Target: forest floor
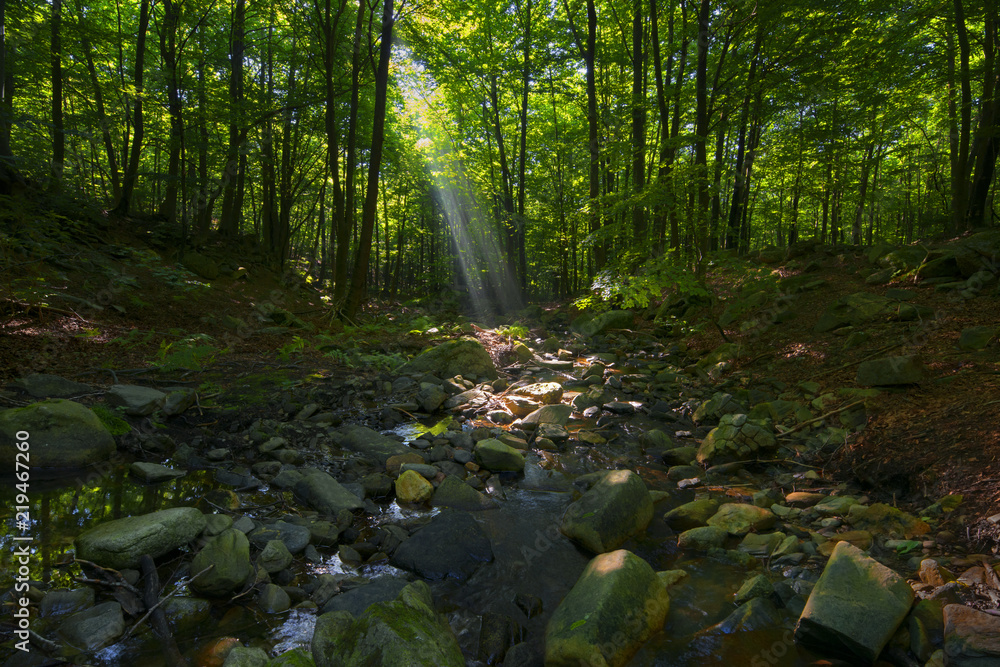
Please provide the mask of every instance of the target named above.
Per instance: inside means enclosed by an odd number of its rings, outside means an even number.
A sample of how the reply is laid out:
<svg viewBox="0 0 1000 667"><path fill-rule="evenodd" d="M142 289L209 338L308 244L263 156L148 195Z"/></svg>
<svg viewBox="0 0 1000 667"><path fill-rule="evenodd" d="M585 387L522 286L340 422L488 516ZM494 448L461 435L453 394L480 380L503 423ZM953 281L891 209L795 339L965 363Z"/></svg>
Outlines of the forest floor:
<svg viewBox="0 0 1000 667"><path fill-rule="evenodd" d="M195 333L208 335L203 368L220 371L276 365L291 373L377 374L379 363L415 354L431 337L413 332L406 324L421 316L443 325L447 317L436 307L423 309L378 301L347 326L333 319L323 293L305 284L289 285L264 266L233 260L248 269L237 278L222 276L210 282L200 280L150 249L139 224L120 224L86 236L56 233L54 225L33 227L29 244L19 242L16 228L0 238L0 386L30 373L47 373L93 384L138 381L171 359L171 344ZM795 316L758 334L715 325L727 297L733 299L739 284L776 271L786 277L797 273L786 266L746 263L751 272L728 268L708 276L717 298L696 313L703 325L685 338L674 338L697 357L729 340L739 345L739 355L730 368L747 388L765 376L791 384L814 379L832 387L854 386L858 363L870 357L917 354L925 366L925 380L918 385L886 390L867 402L868 424L826 463L825 475L861 486L877 500L917 504L958 492L965 498L958 520L973 551L997 544L984 519L1000 512L1000 360L996 341L980 352L960 352L956 344L963 328L996 324L1000 301L993 292L965 300L920 284L868 285L864 279L871 267L861 249L842 248L823 256L812 276L827 281L824 287L797 295ZM915 289L918 303L936 311L935 319L901 328L897 322L875 321L866 326L868 342L845 352L843 335L814 333L815 322L835 299L858 292L884 293L889 288ZM249 322L260 303L273 303L311 324L337 349L354 349L354 357L326 354L330 351L278 333L245 335L227 325L227 317ZM511 319L544 337L547 328L565 327L575 309L566 303L545 305L545 322ZM204 370L173 373L173 383L196 385L204 379ZM651 317L636 317L636 327L651 332L662 331ZM225 388L227 372L212 372L212 382ZM0 402L19 406L10 392L0 392Z"/></svg>

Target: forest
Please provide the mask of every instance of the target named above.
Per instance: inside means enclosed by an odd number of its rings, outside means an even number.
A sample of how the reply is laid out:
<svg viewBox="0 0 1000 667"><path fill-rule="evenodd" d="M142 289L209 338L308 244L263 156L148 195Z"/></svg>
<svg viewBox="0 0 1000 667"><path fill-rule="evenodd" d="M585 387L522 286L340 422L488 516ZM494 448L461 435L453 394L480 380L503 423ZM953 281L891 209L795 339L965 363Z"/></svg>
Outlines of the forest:
<svg viewBox="0 0 1000 667"><path fill-rule="evenodd" d="M3 33L0 145L6 192L27 182L58 196L94 201L111 216L156 219L172 228L177 250L249 235L261 243L274 269L297 271L327 290L333 303L351 315L370 297L433 293L451 286L504 310L531 300L579 295L590 290L639 302L660 283L702 273L716 250L735 255L812 238L821 243L899 243L991 225L997 149L997 8L995 0L930 2L775 0L433 0L285 0L249 4L244 0L49 0L0 2Z"/></svg>

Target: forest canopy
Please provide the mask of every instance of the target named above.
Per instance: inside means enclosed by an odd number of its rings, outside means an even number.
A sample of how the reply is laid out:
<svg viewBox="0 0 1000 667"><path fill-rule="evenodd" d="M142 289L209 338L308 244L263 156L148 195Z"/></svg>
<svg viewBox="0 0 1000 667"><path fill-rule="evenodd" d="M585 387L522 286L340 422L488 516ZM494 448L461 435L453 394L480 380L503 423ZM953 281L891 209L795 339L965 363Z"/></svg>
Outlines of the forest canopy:
<svg viewBox="0 0 1000 667"><path fill-rule="evenodd" d="M514 308L524 300L572 296L635 274L674 280L699 273L713 254L739 254L806 241L859 244L900 243L992 225L998 144L997 1L953 0L942 2L776 0L280 0L261 4L240 0L0 0L3 47L0 62L0 152L7 195L26 184L61 197L88 199L123 220L153 219L172 228L178 251L213 241L253 237L276 269L294 269L316 281L346 313L353 313L373 294L393 298L457 287L496 307Z"/></svg>

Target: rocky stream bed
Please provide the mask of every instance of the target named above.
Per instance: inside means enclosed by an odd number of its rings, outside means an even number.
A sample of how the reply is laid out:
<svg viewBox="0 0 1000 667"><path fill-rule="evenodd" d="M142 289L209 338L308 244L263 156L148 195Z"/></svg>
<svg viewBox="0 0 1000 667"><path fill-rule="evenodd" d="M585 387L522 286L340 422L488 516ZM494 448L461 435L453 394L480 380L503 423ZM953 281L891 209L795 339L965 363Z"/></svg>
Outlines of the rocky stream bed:
<svg viewBox="0 0 1000 667"><path fill-rule="evenodd" d="M8 521L3 536L5 665L89 664L122 665L528 666L863 665L1000 665L1000 566L994 555L966 553L948 520L963 498L949 495L925 507L895 508L827 478L820 462L865 426L865 399L882 386L911 382L915 369L906 357L878 358L861 365L856 386L831 388L814 381L791 386L772 378L717 380L734 351L724 346L701 358L626 330L632 315L613 311L577 326L575 334L504 346L480 330L434 347L391 374L298 374L255 394L249 388L267 372L249 374L204 407L204 398L185 386L84 385L48 375L23 378L19 390L31 405L0 412L0 455L12 461L15 434L30 431L32 466L73 469L71 476L33 482L33 543L30 653L15 649L13 483L4 487Z"/></svg>

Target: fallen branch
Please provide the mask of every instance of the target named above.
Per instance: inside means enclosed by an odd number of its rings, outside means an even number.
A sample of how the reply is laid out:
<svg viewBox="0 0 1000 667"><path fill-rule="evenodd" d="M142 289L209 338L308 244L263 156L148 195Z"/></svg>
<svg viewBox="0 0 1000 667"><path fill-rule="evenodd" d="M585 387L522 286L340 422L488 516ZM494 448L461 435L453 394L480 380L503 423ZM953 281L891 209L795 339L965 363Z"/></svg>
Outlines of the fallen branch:
<svg viewBox="0 0 1000 667"><path fill-rule="evenodd" d="M181 589L181 585L176 585L174 591L157 601L122 637L119 641L123 641L133 634L138 627L156 610L169 599L179 593ZM214 564L207 567L198 573L188 579L185 583L189 583L193 581L203 574L214 568Z"/></svg>
<svg viewBox="0 0 1000 667"><path fill-rule="evenodd" d="M785 437L809 425L822 420L828 417L841 413L864 403L864 400L860 400L830 412L806 421L799 424L787 431L780 433L777 437Z"/></svg>

